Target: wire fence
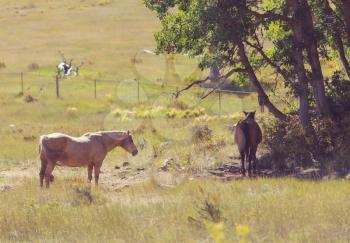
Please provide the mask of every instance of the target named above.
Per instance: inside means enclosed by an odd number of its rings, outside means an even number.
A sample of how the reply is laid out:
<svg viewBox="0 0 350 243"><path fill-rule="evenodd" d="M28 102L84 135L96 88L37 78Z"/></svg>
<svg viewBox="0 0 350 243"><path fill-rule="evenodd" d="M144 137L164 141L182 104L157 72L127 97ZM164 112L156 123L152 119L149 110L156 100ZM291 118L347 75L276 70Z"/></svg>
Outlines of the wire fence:
<svg viewBox="0 0 350 243"><path fill-rule="evenodd" d="M78 77L65 77L61 78L56 75L36 72L0 72L0 95L29 95L37 99L53 98L78 100L106 100L121 105L135 105L139 104L160 105L174 101L174 95L181 86L173 83L167 83L166 81L128 80L120 80L116 78L99 78L93 79L82 76ZM209 107L212 112L218 115L250 109L256 109L258 106L255 92L250 92L226 90L217 89L213 90L202 88L196 88L195 91L181 93L192 106L202 106ZM212 94L204 99L202 98L212 90Z"/></svg>

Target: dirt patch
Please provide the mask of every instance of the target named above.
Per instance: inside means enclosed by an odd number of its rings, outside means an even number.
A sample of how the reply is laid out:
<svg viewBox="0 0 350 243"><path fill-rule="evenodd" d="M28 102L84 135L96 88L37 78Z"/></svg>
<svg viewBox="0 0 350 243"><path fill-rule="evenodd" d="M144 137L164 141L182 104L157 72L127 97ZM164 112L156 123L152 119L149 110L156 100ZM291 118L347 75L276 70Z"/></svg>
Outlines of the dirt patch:
<svg viewBox="0 0 350 243"><path fill-rule="evenodd" d="M112 168L106 168L102 173L100 177L100 184L105 186L110 190L118 192L133 185L147 181L152 181L160 186L167 187L173 187L191 180L195 178L220 180L225 181L239 180L250 177L243 177L240 170L240 163L237 159L230 162L224 163L212 168L190 169L183 167L173 159L168 159L158 168L151 168L137 167L133 168L129 163L124 163L123 166L116 166ZM25 167L14 170L0 171L0 192L10 190L22 181L17 178L38 178L38 173L39 167ZM253 177L292 177L300 179L327 179L327 176L322 177L319 170L315 169L300 170L296 172L283 174L277 171L267 169L258 171ZM54 170L54 175L58 174L56 178L60 180L70 176L68 172L73 172L80 169L78 176L87 177L86 170L82 169L58 168Z"/></svg>
<svg viewBox="0 0 350 243"><path fill-rule="evenodd" d="M125 166L121 167L117 166L115 168L110 170L104 171L102 175L100 177L101 179L100 183L110 188L115 191L120 191L132 185L143 182L149 179L150 177L150 171L146 170L143 168L133 168L130 166Z"/></svg>

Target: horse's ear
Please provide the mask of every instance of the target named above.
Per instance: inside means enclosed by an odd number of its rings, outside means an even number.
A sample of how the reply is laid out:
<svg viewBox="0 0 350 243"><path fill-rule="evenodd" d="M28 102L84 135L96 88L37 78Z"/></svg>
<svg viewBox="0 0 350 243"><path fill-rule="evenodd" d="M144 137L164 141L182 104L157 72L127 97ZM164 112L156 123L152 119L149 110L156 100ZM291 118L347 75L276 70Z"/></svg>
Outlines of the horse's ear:
<svg viewBox="0 0 350 243"><path fill-rule="evenodd" d="M248 113L244 111L243 112L245 115L246 117Z"/></svg>

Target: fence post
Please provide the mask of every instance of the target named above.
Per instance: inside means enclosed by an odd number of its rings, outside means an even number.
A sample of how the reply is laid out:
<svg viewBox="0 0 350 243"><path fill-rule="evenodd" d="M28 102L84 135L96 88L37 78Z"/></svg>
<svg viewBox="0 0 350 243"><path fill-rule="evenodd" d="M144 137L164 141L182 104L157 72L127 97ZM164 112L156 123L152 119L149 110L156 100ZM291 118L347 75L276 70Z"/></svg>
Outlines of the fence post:
<svg viewBox="0 0 350 243"><path fill-rule="evenodd" d="M219 118L221 118L222 106L221 91L219 91Z"/></svg>
<svg viewBox="0 0 350 243"><path fill-rule="evenodd" d="M56 75L56 97L59 98L60 98L59 85L59 75Z"/></svg>
<svg viewBox="0 0 350 243"><path fill-rule="evenodd" d="M97 96L97 81L98 80L94 79L94 97L96 100Z"/></svg>
<svg viewBox="0 0 350 243"><path fill-rule="evenodd" d="M23 72L21 72L21 93L24 94L24 85L23 76Z"/></svg>
<svg viewBox="0 0 350 243"><path fill-rule="evenodd" d="M138 103L140 103L140 83L138 79L137 81L137 95Z"/></svg>

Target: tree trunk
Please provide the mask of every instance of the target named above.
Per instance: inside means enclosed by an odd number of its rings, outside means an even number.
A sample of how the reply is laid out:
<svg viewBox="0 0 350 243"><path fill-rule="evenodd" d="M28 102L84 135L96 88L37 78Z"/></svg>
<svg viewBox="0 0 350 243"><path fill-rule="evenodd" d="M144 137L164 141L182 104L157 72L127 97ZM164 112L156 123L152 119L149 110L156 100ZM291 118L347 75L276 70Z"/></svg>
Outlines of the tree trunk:
<svg viewBox="0 0 350 243"><path fill-rule="evenodd" d="M307 0L287 0L288 4L290 7L292 14L292 19L291 23L294 34L298 41L296 44L297 48L306 48L307 52L308 60L311 67L312 72L311 83L316 104L316 110L319 115L328 115L330 112L329 105L325 93L324 79L317 49L318 45L315 35L314 27L310 7L308 4Z"/></svg>
<svg viewBox="0 0 350 243"><path fill-rule="evenodd" d="M342 32L341 28L338 23L336 14L330 6L328 0L319 0L323 10L324 14L327 19L327 24L331 21L331 26L327 25L327 27L329 34L333 37L335 46L336 50L337 49L338 53L343 65L348 77L350 78L350 68L348 60L346 56L344 45L342 37Z"/></svg>
<svg viewBox="0 0 350 243"><path fill-rule="evenodd" d="M292 29L295 48L294 54L295 62L295 70L297 75L298 83L297 89L297 93L299 97L299 114L300 120L304 128L305 127L310 127L311 123L309 111L308 93L308 80L304 64L303 47L303 32L302 21L299 17L298 19L295 14L293 14L292 23ZM288 3L293 8L295 8L295 3L293 0L289 0Z"/></svg>
<svg viewBox="0 0 350 243"><path fill-rule="evenodd" d="M350 0L341 0L341 3L340 10L343 15L345 22L346 30L346 34L347 32L349 43L350 41Z"/></svg>
<svg viewBox="0 0 350 243"><path fill-rule="evenodd" d="M296 70L297 76L299 82L298 83L297 92L299 96L299 116L301 123L304 127L311 127L311 123L309 110L309 106L308 95L309 95L308 88L308 82L304 65L302 48L298 47L297 47L295 51L296 66Z"/></svg>
<svg viewBox="0 0 350 243"><path fill-rule="evenodd" d="M219 80L220 75L220 71L216 63L215 63L211 65L210 70L209 77L212 82L218 82Z"/></svg>
<svg viewBox="0 0 350 243"><path fill-rule="evenodd" d="M318 51L318 44L317 39L315 35L315 31L313 21L311 10L307 0L301 0L301 6L305 12L305 22L304 20L305 27L303 32L305 37L307 53L312 72L312 77L311 84L313 91L316 103L316 110L319 115L328 115L330 112L329 103L325 94L325 90L324 79Z"/></svg>
<svg viewBox="0 0 350 243"><path fill-rule="evenodd" d="M350 78L350 68L349 63L346 56L345 51L343 40L341 38L337 33L335 36L333 36L336 47L338 51L339 56L341 60L345 70L347 74L348 78Z"/></svg>
<svg viewBox="0 0 350 243"><path fill-rule="evenodd" d="M260 97L262 97L264 104L273 115L277 118L282 120L286 120L287 116L284 114L276 107L272 104L256 76L254 70L250 64L250 63L246 54L243 42L239 42L238 44L237 42L238 49L238 53L242 64L245 68L251 81L255 87L257 92Z"/></svg>

